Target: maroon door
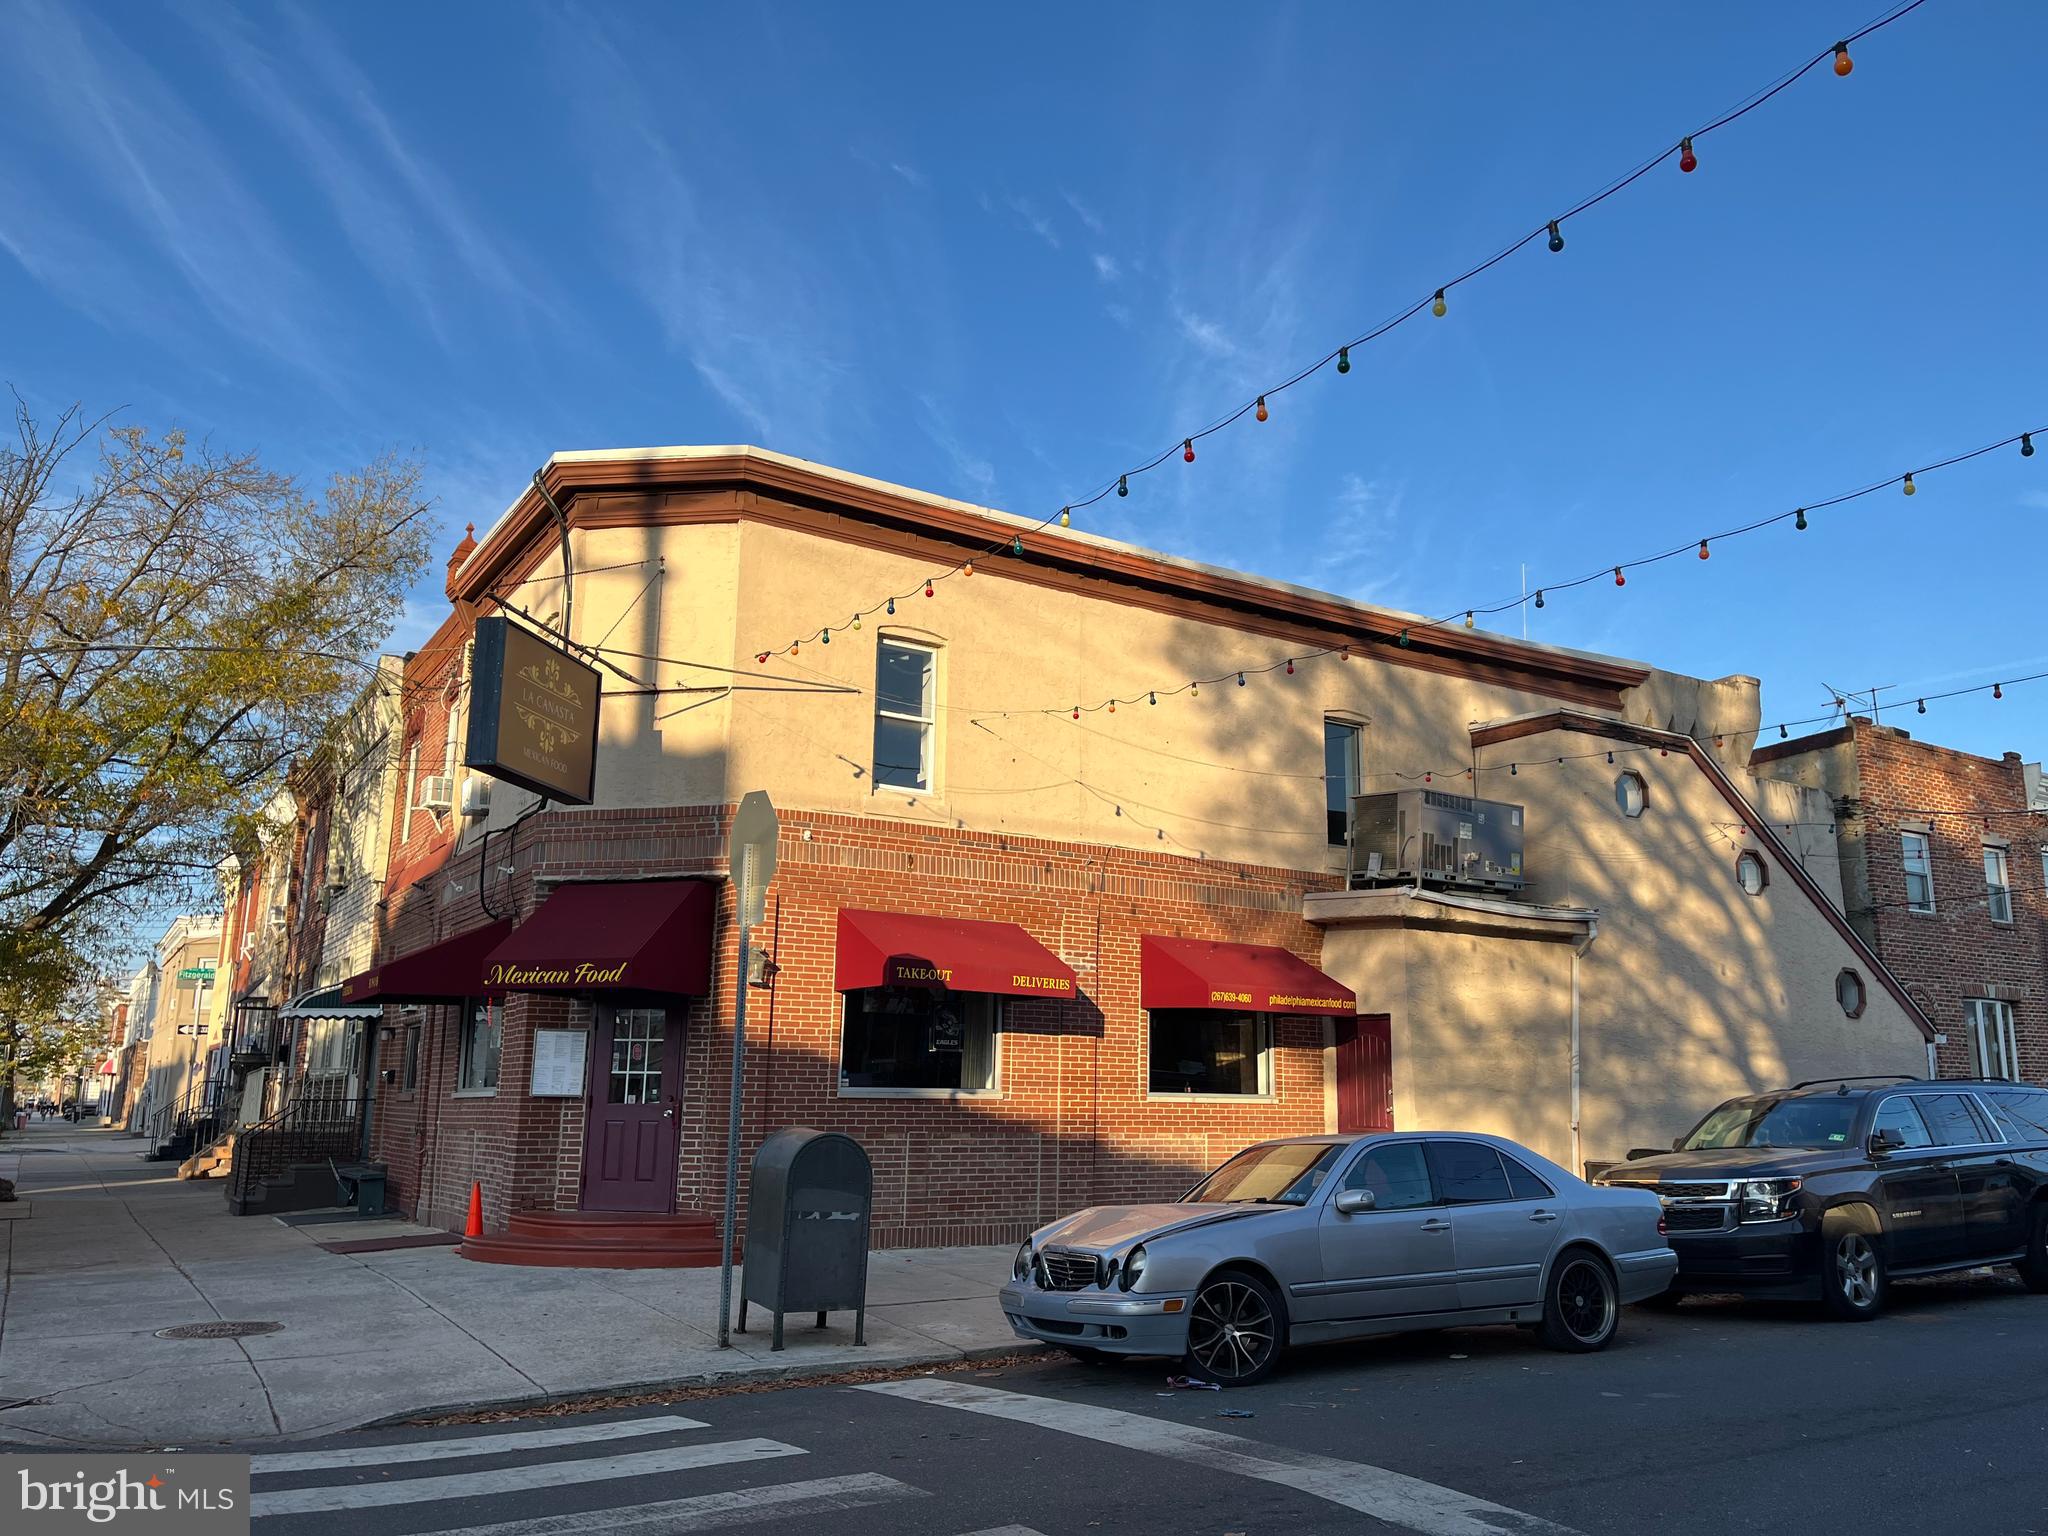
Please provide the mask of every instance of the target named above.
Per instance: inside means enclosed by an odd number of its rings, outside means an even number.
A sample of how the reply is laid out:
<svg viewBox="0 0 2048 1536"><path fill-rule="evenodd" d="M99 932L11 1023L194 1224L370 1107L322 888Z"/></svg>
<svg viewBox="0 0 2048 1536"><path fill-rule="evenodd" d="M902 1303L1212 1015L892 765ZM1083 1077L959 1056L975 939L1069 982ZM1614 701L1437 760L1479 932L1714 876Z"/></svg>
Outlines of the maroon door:
<svg viewBox="0 0 2048 1536"><path fill-rule="evenodd" d="M1337 1021L1335 1035L1338 1132L1356 1133L1393 1130L1390 1023L1388 1015L1361 1015Z"/></svg>
<svg viewBox="0 0 2048 1536"><path fill-rule="evenodd" d="M682 1051L682 1017L660 1008L627 1008L600 1004L597 1009L590 1074L581 1208L587 1211L668 1213L674 1210L677 1177Z"/></svg>

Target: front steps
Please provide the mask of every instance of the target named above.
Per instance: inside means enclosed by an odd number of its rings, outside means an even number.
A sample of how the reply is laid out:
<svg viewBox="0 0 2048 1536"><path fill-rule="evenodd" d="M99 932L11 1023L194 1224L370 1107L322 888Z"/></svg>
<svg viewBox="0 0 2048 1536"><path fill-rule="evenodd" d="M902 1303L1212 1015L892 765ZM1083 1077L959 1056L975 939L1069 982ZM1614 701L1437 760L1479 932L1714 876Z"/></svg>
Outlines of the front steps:
<svg viewBox="0 0 2048 1536"><path fill-rule="evenodd" d="M231 1130L206 1147L186 1158L180 1165L176 1177L181 1180L201 1180L225 1175L231 1170L237 1133Z"/></svg>
<svg viewBox="0 0 2048 1536"><path fill-rule="evenodd" d="M516 1212L510 1217L508 1232L463 1240L460 1255L479 1262L553 1267L628 1268L688 1268L716 1266L720 1261L720 1242L716 1223L711 1213L687 1210L671 1215L589 1212Z"/></svg>
<svg viewBox="0 0 2048 1536"><path fill-rule="evenodd" d="M235 1198L235 1182L231 1179L225 1187L231 1213L237 1215L270 1214L328 1208L336 1206L337 1190L333 1169L327 1161L294 1164L278 1175L252 1181L240 1201Z"/></svg>

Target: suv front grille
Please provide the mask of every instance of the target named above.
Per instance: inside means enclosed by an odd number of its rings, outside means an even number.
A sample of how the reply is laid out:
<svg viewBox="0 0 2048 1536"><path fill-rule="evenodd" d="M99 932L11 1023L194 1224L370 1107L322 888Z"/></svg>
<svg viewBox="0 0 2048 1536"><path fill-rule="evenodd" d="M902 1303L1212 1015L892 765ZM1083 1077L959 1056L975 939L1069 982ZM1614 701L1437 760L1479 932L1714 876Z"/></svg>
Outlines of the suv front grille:
<svg viewBox="0 0 2048 1536"><path fill-rule="evenodd" d="M1728 1181L1678 1183L1664 1182L1650 1187L1666 1200L1724 1200L1730 1198L1732 1191Z"/></svg>
<svg viewBox="0 0 2048 1536"><path fill-rule="evenodd" d="M1666 1230L1670 1232L1697 1232L1722 1230L1726 1224L1727 1207L1719 1205L1697 1204L1667 1205L1665 1212Z"/></svg>
<svg viewBox="0 0 2048 1536"><path fill-rule="evenodd" d="M1040 1253L1041 1282L1044 1289L1055 1291L1076 1291L1095 1285L1099 1277L1099 1258L1093 1254L1049 1247Z"/></svg>

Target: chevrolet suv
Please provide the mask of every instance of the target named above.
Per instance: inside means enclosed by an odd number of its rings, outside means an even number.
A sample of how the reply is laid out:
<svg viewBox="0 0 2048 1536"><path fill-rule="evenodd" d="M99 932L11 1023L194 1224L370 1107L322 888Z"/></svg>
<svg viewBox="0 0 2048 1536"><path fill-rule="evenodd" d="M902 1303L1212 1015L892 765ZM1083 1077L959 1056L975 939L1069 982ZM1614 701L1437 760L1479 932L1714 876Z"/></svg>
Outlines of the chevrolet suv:
<svg viewBox="0 0 2048 1536"><path fill-rule="evenodd" d="M1664 1152L1637 1152L1597 1176L1598 1183L1648 1189L1664 1200L1669 1242L1680 1264L1670 1295L1729 1292L1821 1300L1836 1318L1871 1319L1883 1309L1892 1278L2011 1263L2031 1292L2048 1292L2048 1091L2003 1081L1841 1078L1810 1081L1721 1104Z"/></svg>

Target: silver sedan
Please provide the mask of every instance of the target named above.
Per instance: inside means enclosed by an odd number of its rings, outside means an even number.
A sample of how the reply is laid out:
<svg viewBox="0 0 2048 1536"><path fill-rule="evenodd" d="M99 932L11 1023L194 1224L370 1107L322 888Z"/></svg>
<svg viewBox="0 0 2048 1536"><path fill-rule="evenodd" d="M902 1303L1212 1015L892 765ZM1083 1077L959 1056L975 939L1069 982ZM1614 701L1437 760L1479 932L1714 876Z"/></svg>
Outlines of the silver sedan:
<svg viewBox="0 0 2048 1536"><path fill-rule="evenodd" d="M1600 1350L1615 1335L1622 1305L1662 1293L1674 1278L1678 1260L1664 1238L1661 1201L1648 1192L1592 1186L1514 1142L1473 1133L1387 1133L1293 1138L1254 1145L1218 1168L1177 1202L1088 1208L1038 1230L1019 1249L1001 1302L1015 1333L1091 1355L1183 1355L1189 1373L1223 1385L1246 1385L1270 1372L1284 1347L1447 1326L1511 1323L1534 1328L1551 1347L1571 1351Z"/></svg>

